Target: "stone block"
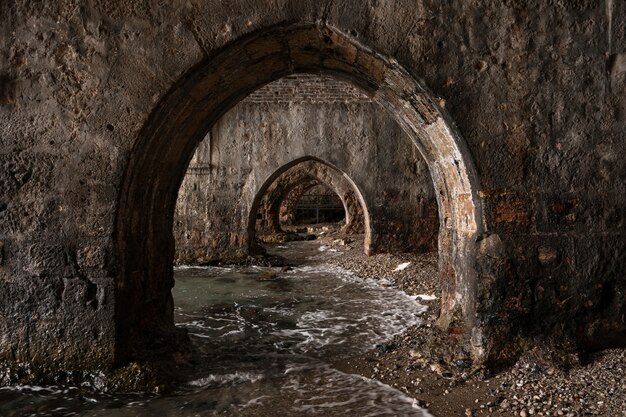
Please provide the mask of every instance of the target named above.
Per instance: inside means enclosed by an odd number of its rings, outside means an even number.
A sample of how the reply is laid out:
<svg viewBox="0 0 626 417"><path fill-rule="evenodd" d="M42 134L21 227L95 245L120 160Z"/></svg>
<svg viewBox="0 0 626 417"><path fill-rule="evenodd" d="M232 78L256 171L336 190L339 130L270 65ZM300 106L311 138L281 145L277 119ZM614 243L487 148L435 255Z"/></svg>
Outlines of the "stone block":
<svg viewBox="0 0 626 417"><path fill-rule="evenodd" d="M78 265L82 268L96 268L100 269L104 268L106 260L106 251L103 247L99 246L95 246L91 245L80 249L77 252L77 259Z"/></svg>

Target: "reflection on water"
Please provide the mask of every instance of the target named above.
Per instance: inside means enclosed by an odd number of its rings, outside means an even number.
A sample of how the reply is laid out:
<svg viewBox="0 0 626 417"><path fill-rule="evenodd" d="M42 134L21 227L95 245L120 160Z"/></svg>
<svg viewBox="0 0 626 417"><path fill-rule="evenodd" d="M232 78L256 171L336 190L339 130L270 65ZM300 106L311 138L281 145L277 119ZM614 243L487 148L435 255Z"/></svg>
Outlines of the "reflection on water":
<svg viewBox="0 0 626 417"><path fill-rule="evenodd" d="M187 329L195 345L206 359L184 378L187 382L171 395L112 395L88 393L76 388L52 388L28 387L0 389L0 416L44 415L55 416L295 416L309 415L330 416L429 416L414 404L414 400L394 389L373 380L336 371L328 364L372 348L417 322L424 308L403 293L371 281L358 279L345 271L327 264L313 264L283 272L275 268L246 267L221 268L213 267L196 268L184 267L175 270L176 284L173 293L176 307L175 318L179 326Z"/></svg>

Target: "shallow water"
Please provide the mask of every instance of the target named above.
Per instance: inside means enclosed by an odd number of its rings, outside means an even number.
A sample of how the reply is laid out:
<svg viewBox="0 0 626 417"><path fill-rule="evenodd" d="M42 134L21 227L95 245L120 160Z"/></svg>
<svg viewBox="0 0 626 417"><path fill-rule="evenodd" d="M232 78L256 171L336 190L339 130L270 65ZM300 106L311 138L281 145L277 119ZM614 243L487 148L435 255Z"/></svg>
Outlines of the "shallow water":
<svg viewBox="0 0 626 417"><path fill-rule="evenodd" d="M179 268L175 271L176 285L173 292L177 325L188 330L194 344L207 359L185 378L186 382L171 395L114 395L87 393L75 388L52 388L28 387L0 389L0 415L5 416L206 416L299 416L306 415L333 416L428 416L414 401L395 389L368 378L346 374L332 368L331 364L370 349L417 323L424 308L406 294L373 281L360 279L341 269L326 264L315 262L283 273L278 268L240 267L226 268ZM283 251L293 250L296 246L281 246ZM328 256L320 251L309 258Z"/></svg>

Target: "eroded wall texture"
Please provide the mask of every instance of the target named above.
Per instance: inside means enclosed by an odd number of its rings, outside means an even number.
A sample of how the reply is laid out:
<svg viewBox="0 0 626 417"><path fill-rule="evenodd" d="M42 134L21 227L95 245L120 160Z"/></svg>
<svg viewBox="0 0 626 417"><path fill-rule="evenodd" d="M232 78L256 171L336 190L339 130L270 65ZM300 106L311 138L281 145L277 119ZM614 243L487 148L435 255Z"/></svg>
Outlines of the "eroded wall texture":
<svg viewBox="0 0 626 417"><path fill-rule="evenodd" d="M537 338L589 349L625 342L625 275L626 152L626 3L614 0L498 0L441 2L424 0L366 1L329 1L299 0L206 2L133 0L123 1L0 1L0 359L74 368L110 367L119 351L116 310L116 294L121 290L114 242L121 187L130 156L155 107L176 90L186 73L215 56L219 49L249 33L286 22L327 25L404 67L430 87L466 142L478 174L484 226L477 280L477 321L499 329L500 338L486 338L494 346L517 340L517 347ZM233 121L259 114L245 105L232 112ZM151 300L135 299L137 305ZM156 159L168 155L145 155ZM222 151L220 162L229 157Z"/></svg>
<svg viewBox="0 0 626 417"><path fill-rule="evenodd" d="M371 253L393 251L399 252L436 250L438 225L435 196L427 165L412 142L389 114L356 88L347 83L328 76L300 75L284 78L259 89L224 115L198 147L179 192L174 222L177 253L176 258L178 263L199 263L223 259L231 259L248 253L248 231L253 201L268 178L287 164L304 157L318 158L346 174L354 183L362 195L368 209L371 225L371 242L367 246ZM316 174L312 165L310 174Z"/></svg>

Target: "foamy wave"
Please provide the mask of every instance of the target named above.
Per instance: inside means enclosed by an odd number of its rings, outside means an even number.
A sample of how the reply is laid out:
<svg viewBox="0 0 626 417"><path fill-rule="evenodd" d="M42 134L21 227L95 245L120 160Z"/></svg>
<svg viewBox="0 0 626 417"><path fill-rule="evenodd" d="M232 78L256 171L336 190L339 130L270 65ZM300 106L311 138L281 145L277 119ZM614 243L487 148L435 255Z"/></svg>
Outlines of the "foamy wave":
<svg viewBox="0 0 626 417"><path fill-rule="evenodd" d="M240 383L249 382L253 383L261 380L265 377L260 373L242 372L236 371L238 372L227 374L214 374L195 380L189 382L188 385L196 387L203 387L228 384L231 383Z"/></svg>
<svg viewBox="0 0 626 417"><path fill-rule="evenodd" d="M297 341L292 347L297 351L308 354L321 352L327 347L334 349L345 344L356 345L363 351L369 350L399 334L409 327L421 323L420 315L428 308L402 291L385 286L380 281L361 278L346 270L329 264L303 266L294 269L294 278L302 280L315 279L320 275L331 275L339 279L329 282L323 291L329 294L327 300L331 302L330 306L305 312L299 317L295 329L281 329L274 333L278 337ZM350 311L361 311L363 316L354 316ZM345 292L346 297L333 296Z"/></svg>
<svg viewBox="0 0 626 417"><path fill-rule="evenodd" d="M328 366L324 366L315 370L315 374L321 376L313 380L314 384L309 383L305 378L301 378L301 372L291 373L290 382L284 386L285 390L296 392L296 397L292 410L299 414L316 415L326 415L332 410L341 409L343 415L351 415L363 417L398 415L409 417L433 417L430 413L419 407L416 400L385 384L359 375L344 373ZM320 379L325 382L320 384Z"/></svg>

